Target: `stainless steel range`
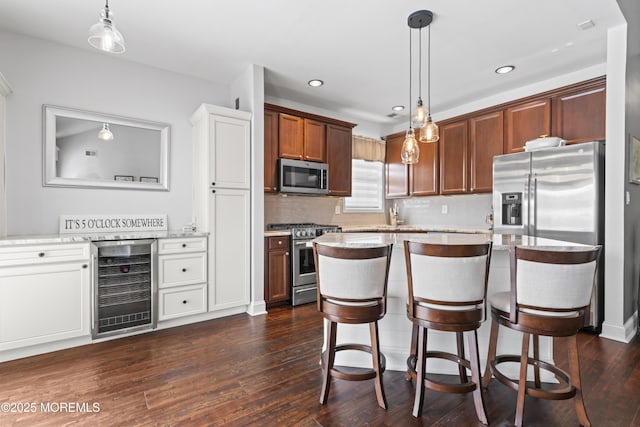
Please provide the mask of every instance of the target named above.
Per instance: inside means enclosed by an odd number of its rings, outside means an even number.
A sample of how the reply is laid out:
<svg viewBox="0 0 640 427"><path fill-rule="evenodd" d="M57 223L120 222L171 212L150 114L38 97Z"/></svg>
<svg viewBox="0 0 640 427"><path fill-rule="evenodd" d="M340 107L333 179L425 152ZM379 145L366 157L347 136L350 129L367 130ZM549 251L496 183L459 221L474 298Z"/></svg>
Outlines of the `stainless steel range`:
<svg viewBox="0 0 640 427"><path fill-rule="evenodd" d="M316 271L312 247L307 245L313 239L326 233L341 232L341 227L333 225L322 225L311 223L304 223L300 224L268 224L267 230L287 230L291 232L291 275L292 279L291 298L291 305L295 306L311 302L316 301L317 297Z"/></svg>

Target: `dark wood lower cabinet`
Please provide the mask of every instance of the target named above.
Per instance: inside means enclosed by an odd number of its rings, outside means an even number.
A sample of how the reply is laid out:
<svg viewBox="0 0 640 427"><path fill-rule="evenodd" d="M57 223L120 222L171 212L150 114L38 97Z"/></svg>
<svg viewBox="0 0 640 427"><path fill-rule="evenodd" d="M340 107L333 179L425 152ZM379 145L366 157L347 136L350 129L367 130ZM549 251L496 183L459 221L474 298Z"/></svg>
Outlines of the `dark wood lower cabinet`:
<svg viewBox="0 0 640 427"><path fill-rule="evenodd" d="M286 303L290 298L291 280L290 263L290 240L289 236L265 237L265 269L264 291L265 303L268 305L274 305L277 303Z"/></svg>

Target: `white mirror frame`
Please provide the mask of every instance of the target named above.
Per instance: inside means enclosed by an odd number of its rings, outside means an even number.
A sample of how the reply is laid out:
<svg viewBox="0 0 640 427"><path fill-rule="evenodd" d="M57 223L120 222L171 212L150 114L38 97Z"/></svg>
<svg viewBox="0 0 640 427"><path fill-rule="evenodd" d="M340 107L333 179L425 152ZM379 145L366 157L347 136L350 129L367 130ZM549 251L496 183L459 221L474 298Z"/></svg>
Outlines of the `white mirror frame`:
<svg viewBox="0 0 640 427"><path fill-rule="evenodd" d="M44 152L43 161L43 186L67 187L116 188L121 189L169 191L169 160L170 128L168 124L99 113L49 105L43 105L43 148ZM107 122L113 124L160 131L160 172L157 183L132 181L120 181L77 179L58 177L56 173L56 117L74 118L99 122Z"/></svg>

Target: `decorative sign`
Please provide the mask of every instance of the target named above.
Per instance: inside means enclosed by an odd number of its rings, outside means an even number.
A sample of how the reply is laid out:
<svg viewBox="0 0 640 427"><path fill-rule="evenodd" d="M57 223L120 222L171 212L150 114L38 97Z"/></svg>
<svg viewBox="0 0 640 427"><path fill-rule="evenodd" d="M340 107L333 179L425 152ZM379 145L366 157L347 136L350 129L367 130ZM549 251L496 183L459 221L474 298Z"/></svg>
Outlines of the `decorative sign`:
<svg viewBox="0 0 640 427"><path fill-rule="evenodd" d="M128 232L137 231L167 231L167 214L115 214L113 215L61 215L59 221L59 234L96 233Z"/></svg>

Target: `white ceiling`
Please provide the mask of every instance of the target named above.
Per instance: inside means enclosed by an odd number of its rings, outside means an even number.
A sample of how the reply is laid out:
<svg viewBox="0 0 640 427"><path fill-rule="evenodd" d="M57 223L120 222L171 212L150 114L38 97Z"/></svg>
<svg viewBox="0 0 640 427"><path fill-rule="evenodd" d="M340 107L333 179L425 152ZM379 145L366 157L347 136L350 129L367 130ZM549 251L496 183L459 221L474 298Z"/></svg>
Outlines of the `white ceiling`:
<svg viewBox="0 0 640 427"><path fill-rule="evenodd" d="M252 63L265 66L265 90L268 95L322 108L373 122L392 123L404 118L390 119L391 107L397 104L408 105L409 43L408 14L419 9L431 9L435 15L431 28L431 60L432 110L434 114L472 100L606 62L606 29L624 22L615 0L335 0L184 0L178 1L140 0L110 0L114 22L125 38L127 49L119 58L198 77L228 85ZM0 0L0 28L84 49L91 50L86 40L89 27L97 21L105 0ZM516 71L506 75L496 75L493 70L504 63L516 65ZM311 89L306 82L313 78L323 79L325 86ZM590 19L596 24L593 28L581 31L577 24ZM423 97L426 103L426 70L423 79ZM426 42L423 46L424 71L426 67ZM414 48L419 33L414 29Z"/></svg>

